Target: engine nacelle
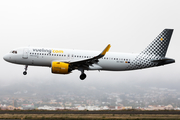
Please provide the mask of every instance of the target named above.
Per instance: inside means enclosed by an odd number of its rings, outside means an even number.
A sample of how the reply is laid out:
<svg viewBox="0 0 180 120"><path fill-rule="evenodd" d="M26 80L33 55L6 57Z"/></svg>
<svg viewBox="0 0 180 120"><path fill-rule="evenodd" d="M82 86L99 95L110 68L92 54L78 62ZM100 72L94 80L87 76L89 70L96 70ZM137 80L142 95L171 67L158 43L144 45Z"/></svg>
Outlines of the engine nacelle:
<svg viewBox="0 0 180 120"><path fill-rule="evenodd" d="M71 72L72 70L69 66L69 64L67 63L62 62L58 62L54 61L53 63L52 61L51 70L52 68L52 73L61 74L67 74Z"/></svg>

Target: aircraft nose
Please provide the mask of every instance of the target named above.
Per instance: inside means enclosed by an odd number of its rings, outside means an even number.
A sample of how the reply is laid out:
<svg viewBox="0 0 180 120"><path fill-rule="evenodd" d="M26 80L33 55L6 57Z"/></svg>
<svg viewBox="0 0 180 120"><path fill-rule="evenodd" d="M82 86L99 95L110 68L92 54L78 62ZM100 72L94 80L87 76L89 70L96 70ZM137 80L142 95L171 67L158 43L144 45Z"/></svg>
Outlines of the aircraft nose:
<svg viewBox="0 0 180 120"><path fill-rule="evenodd" d="M8 61L8 55L3 56L3 59L6 61Z"/></svg>

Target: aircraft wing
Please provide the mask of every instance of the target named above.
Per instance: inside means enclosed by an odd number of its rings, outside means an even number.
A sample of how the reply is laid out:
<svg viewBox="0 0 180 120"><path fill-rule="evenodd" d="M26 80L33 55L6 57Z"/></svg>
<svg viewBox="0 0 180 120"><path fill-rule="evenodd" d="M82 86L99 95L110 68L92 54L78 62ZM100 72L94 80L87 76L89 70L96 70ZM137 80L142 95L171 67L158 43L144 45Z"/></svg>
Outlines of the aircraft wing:
<svg viewBox="0 0 180 120"><path fill-rule="evenodd" d="M106 53L107 52L108 52L111 46L109 43L106 48L98 55L92 58L79 60L75 61L72 61L68 62L73 68L77 69L79 67L84 67L88 69L90 65L94 64L95 63L99 62L98 58L99 59L102 58Z"/></svg>

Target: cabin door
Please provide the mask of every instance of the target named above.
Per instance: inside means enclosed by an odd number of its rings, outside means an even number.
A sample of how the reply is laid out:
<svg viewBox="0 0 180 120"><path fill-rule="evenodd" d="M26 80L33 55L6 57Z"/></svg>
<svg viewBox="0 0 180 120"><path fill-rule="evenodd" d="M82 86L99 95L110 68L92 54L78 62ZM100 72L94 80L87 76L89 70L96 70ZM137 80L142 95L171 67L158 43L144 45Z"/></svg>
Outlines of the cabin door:
<svg viewBox="0 0 180 120"><path fill-rule="evenodd" d="M23 55L22 58L24 59L28 59L28 49L26 47L23 51Z"/></svg>

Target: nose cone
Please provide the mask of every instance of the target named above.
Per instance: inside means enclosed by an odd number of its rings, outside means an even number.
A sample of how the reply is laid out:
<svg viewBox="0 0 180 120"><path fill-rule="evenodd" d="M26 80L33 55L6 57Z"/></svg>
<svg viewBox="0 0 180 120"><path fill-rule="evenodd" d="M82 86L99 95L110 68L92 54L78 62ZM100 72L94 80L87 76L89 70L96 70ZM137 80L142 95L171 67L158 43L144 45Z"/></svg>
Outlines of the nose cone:
<svg viewBox="0 0 180 120"><path fill-rule="evenodd" d="M15 59L14 58L11 54L5 54L7 55L3 56L3 59L8 62L12 63L16 63Z"/></svg>
<svg viewBox="0 0 180 120"><path fill-rule="evenodd" d="M8 61L8 56L6 55L2 58L6 61Z"/></svg>
<svg viewBox="0 0 180 120"><path fill-rule="evenodd" d="M11 56L8 55L10 54L6 54L3 58L5 61L10 62L11 62Z"/></svg>

